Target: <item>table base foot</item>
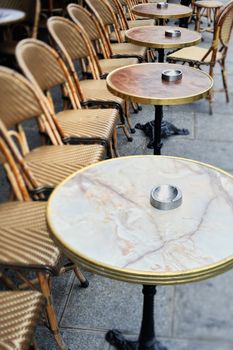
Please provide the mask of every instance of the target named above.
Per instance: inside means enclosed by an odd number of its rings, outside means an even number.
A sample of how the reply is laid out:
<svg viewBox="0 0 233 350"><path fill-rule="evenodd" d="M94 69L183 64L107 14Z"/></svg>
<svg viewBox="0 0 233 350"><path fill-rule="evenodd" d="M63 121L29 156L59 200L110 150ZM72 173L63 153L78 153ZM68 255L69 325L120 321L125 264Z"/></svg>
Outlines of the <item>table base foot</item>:
<svg viewBox="0 0 233 350"><path fill-rule="evenodd" d="M180 129L171 123L167 121L162 121L161 126L161 138L168 138L169 136L176 135L188 135L190 130L186 129ZM154 147L153 131L154 125L154 121L151 121L144 124L137 123L135 126L136 129L138 129L142 130L149 139L149 143L147 144L147 148L149 148L153 149Z"/></svg>
<svg viewBox="0 0 233 350"><path fill-rule="evenodd" d="M139 341L134 341L128 340L124 337L120 331L116 330L111 330L107 332L106 337L105 337L108 342L117 349L122 350L167 350L167 348L160 343L156 339L148 344L140 344Z"/></svg>
<svg viewBox="0 0 233 350"><path fill-rule="evenodd" d="M176 127L176 126L171 123L167 121L162 121L161 128L161 136L162 138L166 138L173 135L189 135L189 130L184 128L180 129Z"/></svg>

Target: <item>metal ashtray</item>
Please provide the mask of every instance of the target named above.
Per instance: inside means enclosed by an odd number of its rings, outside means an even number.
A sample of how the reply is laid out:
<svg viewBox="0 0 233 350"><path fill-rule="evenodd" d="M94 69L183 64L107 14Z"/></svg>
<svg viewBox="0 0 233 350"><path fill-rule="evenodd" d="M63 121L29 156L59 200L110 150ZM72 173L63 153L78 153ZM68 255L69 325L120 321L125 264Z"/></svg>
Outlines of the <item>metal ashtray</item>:
<svg viewBox="0 0 233 350"><path fill-rule="evenodd" d="M162 71L162 80L169 81L169 82L174 81L178 81L182 79L182 75L183 75L181 70L169 69L170 70L166 70Z"/></svg>
<svg viewBox="0 0 233 350"><path fill-rule="evenodd" d="M180 37L181 35L181 31L177 29L178 30L174 30L170 29L165 31L165 36L168 37L172 37L170 38L176 37Z"/></svg>
<svg viewBox="0 0 233 350"><path fill-rule="evenodd" d="M161 185L152 189L150 198L150 202L152 206L160 210L169 210L177 208L182 204L182 195L181 190L177 187L172 185L166 184L165 185Z"/></svg>
<svg viewBox="0 0 233 350"><path fill-rule="evenodd" d="M168 8L168 3L166 2L160 2L158 3L157 4L157 8L161 9Z"/></svg>

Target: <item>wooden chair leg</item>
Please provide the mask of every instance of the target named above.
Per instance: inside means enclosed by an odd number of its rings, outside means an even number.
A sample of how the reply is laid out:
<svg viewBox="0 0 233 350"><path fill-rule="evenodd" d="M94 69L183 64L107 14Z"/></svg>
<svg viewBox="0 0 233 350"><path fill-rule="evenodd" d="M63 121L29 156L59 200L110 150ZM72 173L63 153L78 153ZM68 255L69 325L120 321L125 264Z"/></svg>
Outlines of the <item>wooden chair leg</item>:
<svg viewBox="0 0 233 350"><path fill-rule="evenodd" d="M39 272L38 273L38 278L41 290L47 301L46 310L48 320L50 328L53 334L57 344L60 350L68 350L68 349L63 341L62 337L59 330L57 318L56 314L52 300L51 289L50 291L48 277L45 273Z"/></svg>
<svg viewBox="0 0 233 350"><path fill-rule="evenodd" d="M118 150L117 144L118 144L117 132L117 128L114 128L113 135L113 146L114 152L116 157L119 157L120 156Z"/></svg>
<svg viewBox="0 0 233 350"><path fill-rule="evenodd" d="M195 31L200 32L200 9L201 8L197 7L196 12L196 16L195 27Z"/></svg>

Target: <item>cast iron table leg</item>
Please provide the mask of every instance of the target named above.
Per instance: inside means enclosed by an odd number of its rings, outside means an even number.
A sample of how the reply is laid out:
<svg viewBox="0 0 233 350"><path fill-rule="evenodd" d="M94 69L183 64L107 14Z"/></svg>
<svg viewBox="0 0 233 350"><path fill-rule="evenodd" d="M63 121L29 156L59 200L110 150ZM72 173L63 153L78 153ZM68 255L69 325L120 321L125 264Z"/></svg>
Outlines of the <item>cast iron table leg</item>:
<svg viewBox="0 0 233 350"><path fill-rule="evenodd" d="M189 131L186 129L180 129L171 123L165 120L163 120L163 107L161 106L155 106L155 119L149 123L150 125L150 136L152 136L152 129L154 125L153 136L153 142L151 138L149 145L148 143L148 146L150 149L153 144L154 151L154 155L160 155L161 153L162 144L161 142L161 138L166 138L172 135L188 135ZM163 64L164 60L164 49L158 49L158 62ZM142 130L146 127L148 123L147 122L144 126L138 123L136 127Z"/></svg>
<svg viewBox="0 0 233 350"><path fill-rule="evenodd" d="M116 330L111 330L107 332L106 336L106 340L117 349L122 350L167 350L167 348L162 345L156 339L154 327L154 296L156 293L156 286L148 285L144 285L143 288L144 299L143 308L143 316L142 320L140 333L138 341L130 341L124 338L120 331Z"/></svg>
<svg viewBox="0 0 233 350"><path fill-rule="evenodd" d="M155 110L154 129L154 155L160 155L161 153L160 151L162 146L161 139L161 125L163 117L163 106L155 106Z"/></svg>

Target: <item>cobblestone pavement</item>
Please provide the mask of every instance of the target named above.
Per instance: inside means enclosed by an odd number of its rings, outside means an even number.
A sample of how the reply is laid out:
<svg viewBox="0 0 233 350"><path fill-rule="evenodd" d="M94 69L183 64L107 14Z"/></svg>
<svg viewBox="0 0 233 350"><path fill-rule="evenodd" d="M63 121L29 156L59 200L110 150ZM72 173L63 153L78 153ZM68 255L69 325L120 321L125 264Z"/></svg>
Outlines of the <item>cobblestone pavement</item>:
<svg viewBox="0 0 233 350"><path fill-rule="evenodd" d="M233 270L213 279L193 284L158 287L155 306L156 328L157 335L169 349L178 350L231 350L233 346ZM61 330L64 338L70 350L113 350L105 340L105 332L111 328L118 328L128 335L137 336L140 326L142 299L141 286L114 281L86 272L90 285L88 289L81 289L73 274L69 273L54 279L53 293ZM208 113L208 101L202 100L185 106L169 107L165 108L166 119L173 122L179 127L189 129L191 135L185 136L175 136L165 140L161 154L185 157L209 163L233 173L233 44L229 51L227 65L230 96L230 102L226 105L224 93L220 92L215 92L212 117ZM147 141L138 129L131 144L126 139L119 130L119 150L121 155L144 154L152 154L151 150L146 147ZM40 325L37 330L37 339L41 350L55 350L56 346L50 333ZM152 106L143 106L143 110L137 114L132 114L133 124L146 122L153 119L154 110ZM1 191L0 200L5 199L8 191L7 184L1 171L0 173ZM29 123L26 127L31 136L32 147L38 143L34 124ZM222 88L220 69L216 66L215 90ZM209 45L212 35L205 32L202 46Z"/></svg>

